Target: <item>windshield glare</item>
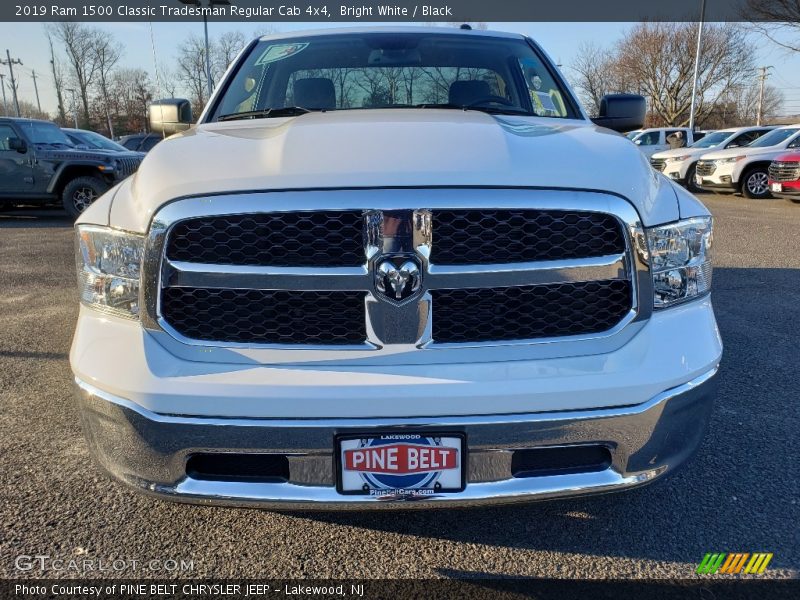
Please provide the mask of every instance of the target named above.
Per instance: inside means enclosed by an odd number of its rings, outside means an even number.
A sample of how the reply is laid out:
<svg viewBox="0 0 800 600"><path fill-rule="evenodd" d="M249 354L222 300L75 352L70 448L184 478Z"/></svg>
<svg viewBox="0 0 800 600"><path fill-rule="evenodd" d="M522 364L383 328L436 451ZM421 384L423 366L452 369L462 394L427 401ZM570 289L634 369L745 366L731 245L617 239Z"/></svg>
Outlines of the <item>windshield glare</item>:
<svg viewBox="0 0 800 600"><path fill-rule="evenodd" d="M126 148L101 135L94 132L84 131L75 131L71 134L91 148L105 150L109 150L117 152L127 152Z"/></svg>
<svg viewBox="0 0 800 600"><path fill-rule="evenodd" d="M748 146L750 147L765 147L777 145L786 140L800 130L796 128L788 128L786 129L776 129L768 133L757 139Z"/></svg>
<svg viewBox="0 0 800 600"><path fill-rule="evenodd" d="M693 148L709 148L717 146L733 135L733 132L715 132L707 135L689 146Z"/></svg>
<svg viewBox="0 0 800 600"><path fill-rule="evenodd" d="M24 129L27 136L33 144L55 144L69 146L74 146L64 133L55 124L42 122L21 122L20 127Z"/></svg>
<svg viewBox="0 0 800 600"><path fill-rule="evenodd" d="M338 110L423 107L480 107L538 116L575 118L567 94L553 78L541 59L524 39L448 34L404 33L356 33L275 40L258 42L234 74L213 117L296 106L311 110Z"/></svg>

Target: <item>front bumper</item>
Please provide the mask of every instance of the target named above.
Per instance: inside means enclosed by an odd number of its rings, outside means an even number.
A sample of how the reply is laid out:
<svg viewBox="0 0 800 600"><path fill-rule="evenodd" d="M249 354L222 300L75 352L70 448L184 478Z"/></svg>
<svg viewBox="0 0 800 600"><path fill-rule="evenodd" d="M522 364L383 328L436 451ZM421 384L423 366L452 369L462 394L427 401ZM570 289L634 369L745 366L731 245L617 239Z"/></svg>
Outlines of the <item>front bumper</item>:
<svg viewBox="0 0 800 600"><path fill-rule="evenodd" d="M292 419L184 417L158 414L76 379L77 396L90 449L101 466L115 478L143 492L173 500L196 503L290 509L414 508L506 503L617 491L645 484L670 472L686 460L700 444L709 418L715 389L716 366L702 375L662 393L641 404L603 409L482 416L353 419ZM398 430L460 431L466 435L467 485L463 492L429 496L419 499L340 495L336 490L333 454L334 435L356 432ZM224 453L281 453L289 458L289 480L280 483L247 481L196 479L186 473L187 459L195 453L210 451ZM608 448L612 460L604 470L520 478L512 476L511 457L516 449L598 444Z"/></svg>

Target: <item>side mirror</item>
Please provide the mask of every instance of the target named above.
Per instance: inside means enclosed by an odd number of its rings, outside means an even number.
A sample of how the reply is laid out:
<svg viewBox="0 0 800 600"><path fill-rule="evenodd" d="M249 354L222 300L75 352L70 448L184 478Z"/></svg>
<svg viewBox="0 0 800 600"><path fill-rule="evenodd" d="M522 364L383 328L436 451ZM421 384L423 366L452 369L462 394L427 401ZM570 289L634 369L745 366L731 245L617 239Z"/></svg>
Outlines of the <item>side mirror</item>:
<svg viewBox="0 0 800 600"><path fill-rule="evenodd" d="M149 109L149 120L151 131L168 135L189 129L193 123L193 118L191 104L188 100L175 98L158 100L151 103Z"/></svg>
<svg viewBox="0 0 800 600"><path fill-rule="evenodd" d="M597 125L621 132L625 132L642 128L646 113L646 101L643 96L631 94L607 94L601 99L599 116L591 120Z"/></svg>
<svg viewBox="0 0 800 600"><path fill-rule="evenodd" d="M735 142L731 142L724 148L728 149L737 148L741 146L739 144Z"/></svg>
<svg viewBox="0 0 800 600"><path fill-rule="evenodd" d="M27 145L26 141L20 138L9 138L8 141L9 149L17 151L19 153L23 154L27 152Z"/></svg>
<svg viewBox="0 0 800 600"><path fill-rule="evenodd" d="M640 139L637 140L636 139L634 143L637 145L641 145L642 144L642 140Z"/></svg>

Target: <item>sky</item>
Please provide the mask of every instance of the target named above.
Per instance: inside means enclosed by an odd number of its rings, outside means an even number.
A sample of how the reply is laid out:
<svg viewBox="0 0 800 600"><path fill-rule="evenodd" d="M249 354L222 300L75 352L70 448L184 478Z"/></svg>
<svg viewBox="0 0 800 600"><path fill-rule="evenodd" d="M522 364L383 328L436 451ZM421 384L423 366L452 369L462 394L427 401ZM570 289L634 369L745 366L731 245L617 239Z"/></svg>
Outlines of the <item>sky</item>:
<svg viewBox="0 0 800 600"><path fill-rule="evenodd" d="M35 102L32 71L36 72L40 98L43 110L55 114L57 104L49 64L49 51L42 23L14 23L2 22L0 26L0 53L5 60L5 50L9 49L13 58L22 59L23 65L15 67L15 75L19 81L19 98ZM621 37L632 23L488 23L488 29L523 33L535 39L562 68L566 76L571 79L569 65L582 42L593 42L602 46L608 46ZM786 115L800 114L800 53L787 51L761 35L753 33L751 39L756 49L755 58L757 66L771 66L768 83L782 90L785 98L782 113ZM149 23L96 23L100 28L113 34L125 47L120 66L144 68L153 75L154 66ZM177 54L177 47L184 38L192 33L202 34L202 22L172 23L156 22L152 24L156 53L160 66L170 66ZM363 26L363 23L294 23L282 22L276 25L269 23L211 23L209 27L211 36L233 29L239 29L249 38L254 36L256 31L269 27L281 32L353 25ZM8 74L7 67L0 67L2 73ZM11 105L9 86L6 94Z"/></svg>

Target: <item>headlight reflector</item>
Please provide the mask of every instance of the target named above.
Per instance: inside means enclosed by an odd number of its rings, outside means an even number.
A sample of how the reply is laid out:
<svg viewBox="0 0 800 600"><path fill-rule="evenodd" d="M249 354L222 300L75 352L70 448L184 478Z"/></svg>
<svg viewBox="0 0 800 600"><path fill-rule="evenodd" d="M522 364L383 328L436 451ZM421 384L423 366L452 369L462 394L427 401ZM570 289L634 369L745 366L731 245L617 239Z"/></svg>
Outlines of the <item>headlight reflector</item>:
<svg viewBox="0 0 800 600"><path fill-rule="evenodd" d="M80 299L83 304L102 311L127 318L138 318L139 306L140 268L144 244L144 236L99 226L79 225L77 229L76 254L76 261Z"/></svg>
<svg viewBox="0 0 800 600"><path fill-rule="evenodd" d="M668 225L646 229L646 233L648 240L650 265L654 287L654 308L664 308L697 297L710 291L712 276L711 252L713 241L713 225L711 217L696 217Z"/></svg>

